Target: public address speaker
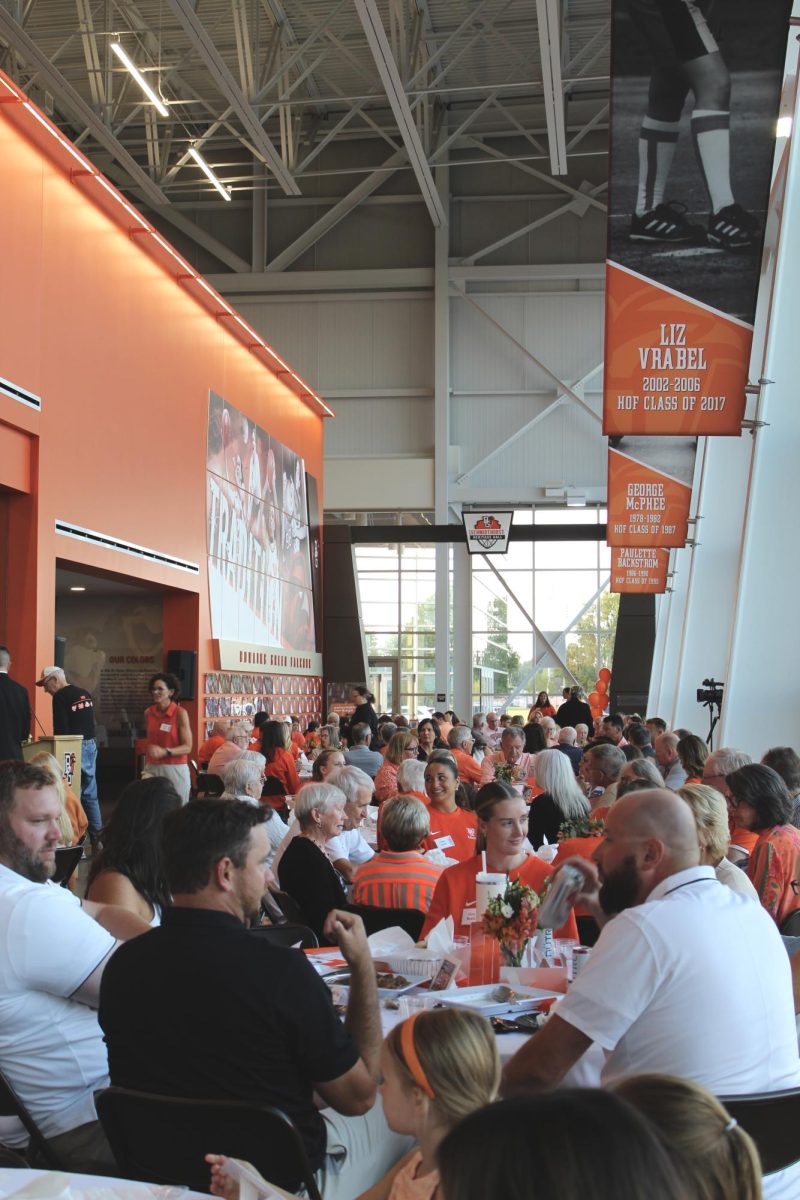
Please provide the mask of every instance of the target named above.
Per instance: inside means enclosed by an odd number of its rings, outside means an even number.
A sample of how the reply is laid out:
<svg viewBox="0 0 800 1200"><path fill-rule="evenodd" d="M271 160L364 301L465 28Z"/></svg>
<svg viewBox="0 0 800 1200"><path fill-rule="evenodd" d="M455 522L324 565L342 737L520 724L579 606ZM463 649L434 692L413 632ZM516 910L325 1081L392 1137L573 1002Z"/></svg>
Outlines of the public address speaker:
<svg viewBox="0 0 800 1200"><path fill-rule="evenodd" d="M166 671L176 676L180 684L180 700L195 700L195 689L197 654L194 650L169 650L166 656Z"/></svg>

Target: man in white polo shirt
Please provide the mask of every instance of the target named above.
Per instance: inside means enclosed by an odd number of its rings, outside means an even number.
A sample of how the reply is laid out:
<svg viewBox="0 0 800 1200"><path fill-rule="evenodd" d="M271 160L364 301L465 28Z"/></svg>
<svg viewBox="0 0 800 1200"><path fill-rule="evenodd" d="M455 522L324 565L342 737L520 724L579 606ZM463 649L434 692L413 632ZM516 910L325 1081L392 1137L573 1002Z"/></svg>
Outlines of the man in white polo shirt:
<svg viewBox="0 0 800 1200"><path fill-rule="evenodd" d="M655 788L623 797L607 813L604 840L595 852L597 872L583 860L569 860L583 871L587 883L579 903L593 911L603 929L591 956L543 1029L508 1062L504 1077L505 1090L551 1086L559 1082L592 1042L597 1042L607 1055L601 1081L607 1085L629 1075L654 1072L693 1078L718 1095L773 1091L800 1086L800 1072L789 960L775 925L760 905L717 882L713 868L699 865L699 850L692 812L679 795ZM764 1195L798 1196L800 1191L770 1189Z"/></svg>
<svg viewBox="0 0 800 1200"><path fill-rule="evenodd" d="M326 853L334 865L348 882L352 882L357 867L370 860L374 854L372 847L367 843L360 830L368 813L375 788L374 782L365 772L354 766L333 768L326 780L340 789L346 797L344 829L341 834L329 840L326 846Z"/></svg>
<svg viewBox="0 0 800 1200"><path fill-rule="evenodd" d="M0 1035L0 1067L67 1168L107 1174L116 1166L94 1111L93 1091L108 1084L106 1049L96 1015L100 978L106 962L120 941L147 931L148 925L129 911L114 906L85 902L49 881L55 870L55 849L61 837L57 821L61 804L48 772L23 762L0 762ZM2 1140L12 1145L25 1145L28 1137L17 1122L4 1125Z"/></svg>

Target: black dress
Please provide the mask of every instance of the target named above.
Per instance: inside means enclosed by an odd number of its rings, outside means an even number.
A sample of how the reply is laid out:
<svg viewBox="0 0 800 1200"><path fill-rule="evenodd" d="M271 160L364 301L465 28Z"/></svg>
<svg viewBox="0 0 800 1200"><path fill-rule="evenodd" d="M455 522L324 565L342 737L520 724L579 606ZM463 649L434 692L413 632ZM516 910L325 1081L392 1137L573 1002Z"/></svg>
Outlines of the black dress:
<svg viewBox="0 0 800 1200"><path fill-rule="evenodd" d="M309 837L297 836L291 840L280 861L278 871L281 889L287 892L301 909L308 927L312 929L320 943L324 944L323 927L329 912L333 909L349 909L347 897L341 878L323 851Z"/></svg>
<svg viewBox="0 0 800 1200"><path fill-rule="evenodd" d="M356 706L355 710L350 719L350 728L359 723L366 723L371 729L373 738L377 737L378 729L377 717L374 709L370 703L365 702Z"/></svg>
<svg viewBox="0 0 800 1200"><path fill-rule="evenodd" d="M565 818L549 793L542 793L534 798L530 806L528 828L528 838L535 850L541 848L545 835L550 845L555 844L560 826Z"/></svg>

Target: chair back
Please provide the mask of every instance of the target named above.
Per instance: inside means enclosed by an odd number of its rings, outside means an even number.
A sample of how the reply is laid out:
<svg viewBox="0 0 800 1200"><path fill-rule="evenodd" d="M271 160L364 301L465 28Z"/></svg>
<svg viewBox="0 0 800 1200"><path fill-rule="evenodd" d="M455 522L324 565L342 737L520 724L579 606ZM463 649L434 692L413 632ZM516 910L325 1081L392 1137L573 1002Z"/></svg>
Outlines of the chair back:
<svg viewBox="0 0 800 1200"><path fill-rule="evenodd" d="M28 1169L30 1165L20 1153L1 1143L0 1144L0 1167L19 1169Z"/></svg>
<svg viewBox="0 0 800 1200"><path fill-rule="evenodd" d="M285 785L278 778L271 776L267 776L264 780L262 788L262 797L266 798L272 796L285 796Z"/></svg>
<svg viewBox="0 0 800 1200"><path fill-rule="evenodd" d="M78 866L83 856L83 845L76 845L69 847L60 847L55 850L55 871L52 877L53 882L59 884L63 887L67 887L71 878Z"/></svg>
<svg viewBox="0 0 800 1200"><path fill-rule="evenodd" d="M312 930L303 924L292 923L288 922L280 925L262 926L255 926L249 931L279 946L290 948L313 949L319 946L318 939Z"/></svg>
<svg viewBox="0 0 800 1200"><path fill-rule="evenodd" d="M800 1160L800 1087L776 1092L718 1097L720 1101L729 1113L752 1138L758 1148L764 1175L782 1170Z"/></svg>
<svg viewBox="0 0 800 1200"><path fill-rule="evenodd" d="M277 904L283 914L290 923L297 925L306 925L306 919L300 907L291 895L283 890L271 892L272 898Z"/></svg>
<svg viewBox="0 0 800 1200"><path fill-rule="evenodd" d="M33 1117L4 1074L0 1070L0 1117L18 1117L29 1136L28 1154L32 1149L37 1152L41 1159L52 1170L63 1170L64 1166L39 1128Z"/></svg>
<svg viewBox="0 0 800 1200"><path fill-rule="evenodd" d="M204 797L216 798L222 795L225 789L224 783L221 777L215 774L206 772L199 772L197 776L196 791L198 797Z"/></svg>
<svg viewBox="0 0 800 1200"><path fill-rule="evenodd" d="M425 914L419 910L406 908L387 908L378 906L362 905L348 905L348 910L358 915L362 918L368 936L381 930L398 926L406 931L416 943L419 939L425 919Z"/></svg>
<svg viewBox="0 0 800 1200"><path fill-rule="evenodd" d="M301 1138L294 1124L278 1108L232 1100L201 1100L155 1095L111 1086L94 1094L98 1115L122 1174L131 1179L160 1184L183 1185L205 1194L209 1189L210 1169L203 1157L211 1150L250 1162L269 1181L295 1194L304 1185L311 1200L322 1200Z"/></svg>

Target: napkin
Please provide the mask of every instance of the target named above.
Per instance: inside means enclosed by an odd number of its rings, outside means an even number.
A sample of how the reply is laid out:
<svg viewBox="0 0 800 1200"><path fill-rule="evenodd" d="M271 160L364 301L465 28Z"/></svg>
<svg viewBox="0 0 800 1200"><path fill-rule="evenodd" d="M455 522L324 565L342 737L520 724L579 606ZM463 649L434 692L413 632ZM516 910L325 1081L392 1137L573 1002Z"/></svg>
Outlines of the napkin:
<svg viewBox="0 0 800 1200"><path fill-rule="evenodd" d="M377 959L405 954L415 949L415 943L409 934L402 927L391 927L372 934L367 938L372 958Z"/></svg>
<svg viewBox="0 0 800 1200"><path fill-rule="evenodd" d="M428 953L433 957L446 957L454 950L454 922L451 915L440 920L434 928L428 935L426 940Z"/></svg>
<svg viewBox="0 0 800 1200"><path fill-rule="evenodd" d="M443 867L453 866L457 864L458 860L450 858L442 851L438 849L430 849L425 852L425 857L427 860Z"/></svg>
<svg viewBox="0 0 800 1200"><path fill-rule="evenodd" d="M558 845L550 845L545 834L542 844L536 853L539 858L546 863L552 863L558 854L559 849Z"/></svg>

